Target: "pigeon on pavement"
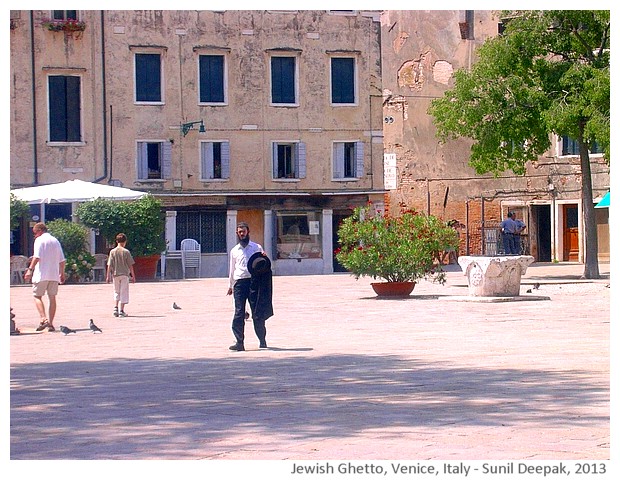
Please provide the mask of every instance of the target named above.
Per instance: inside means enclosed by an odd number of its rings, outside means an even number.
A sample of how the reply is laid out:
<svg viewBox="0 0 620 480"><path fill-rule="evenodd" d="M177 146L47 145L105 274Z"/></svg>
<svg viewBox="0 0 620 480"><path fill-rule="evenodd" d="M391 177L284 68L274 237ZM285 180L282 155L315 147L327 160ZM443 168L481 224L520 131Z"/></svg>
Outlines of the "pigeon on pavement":
<svg viewBox="0 0 620 480"><path fill-rule="evenodd" d="M90 319L89 326L90 330L92 330L94 334L95 333L99 332L102 333L102 331L99 327L94 324L93 319Z"/></svg>
<svg viewBox="0 0 620 480"><path fill-rule="evenodd" d="M180 305L179 307L175 302L173 302L172 307L174 309L181 309Z"/></svg>
<svg viewBox="0 0 620 480"><path fill-rule="evenodd" d="M71 333L76 333L76 331L65 326L60 325L60 331L66 335L70 334Z"/></svg>

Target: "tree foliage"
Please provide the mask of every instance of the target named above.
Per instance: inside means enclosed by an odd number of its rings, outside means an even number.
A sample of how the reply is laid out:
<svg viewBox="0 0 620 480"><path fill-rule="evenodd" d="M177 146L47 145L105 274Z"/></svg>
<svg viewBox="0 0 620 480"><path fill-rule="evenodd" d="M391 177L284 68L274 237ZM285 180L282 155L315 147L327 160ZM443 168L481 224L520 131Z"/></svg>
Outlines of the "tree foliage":
<svg viewBox="0 0 620 480"><path fill-rule="evenodd" d="M523 175L526 171L526 162L535 160L549 150L551 133L578 141L581 172L581 187L585 240L585 278L598 278L598 245L593 200L589 152L595 141L609 165L610 158L610 11L551 10L546 11L506 11L501 13L506 27L502 34L487 40L477 51L478 59L469 71L460 70L455 73L454 87L432 102L428 112L434 117L438 135L443 140L460 137L472 138L470 164L479 174L491 172L497 175L507 170Z"/></svg>
<svg viewBox="0 0 620 480"><path fill-rule="evenodd" d="M16 229L20 224L22 219L29 211L29 204L15 196L13 193L10 193L10 230Z"/></svg>

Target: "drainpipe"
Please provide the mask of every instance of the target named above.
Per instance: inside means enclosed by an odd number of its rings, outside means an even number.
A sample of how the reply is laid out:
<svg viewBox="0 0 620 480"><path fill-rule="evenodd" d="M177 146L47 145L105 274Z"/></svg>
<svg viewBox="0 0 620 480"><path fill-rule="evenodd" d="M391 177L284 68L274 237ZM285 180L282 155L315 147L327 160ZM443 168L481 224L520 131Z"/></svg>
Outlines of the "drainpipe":
<svg viewBox="0 0 620 480"><path fill-rule="evenodd" d="M103 114L102 118L103 132L103 175L95 179L93 183L97 183L106 178L108 174L108 170L107 166L108 162L107 149L107 128L106 105L107 102L106 93L105 48L104 11L101 11L100 19L101 23L101 59L102 93L102 110Z"/></svg>
<svg viewBox="0 0 620 480"><path fill-rule="evenodd" d="M30 21L31 53L32 85L32 114L33 122L32 126L33 136L33 185L38 185L38 162L37 139L37 127L36 104L36 87L35 70L34 25L33 11L31 9L30 14Z"/></svg>

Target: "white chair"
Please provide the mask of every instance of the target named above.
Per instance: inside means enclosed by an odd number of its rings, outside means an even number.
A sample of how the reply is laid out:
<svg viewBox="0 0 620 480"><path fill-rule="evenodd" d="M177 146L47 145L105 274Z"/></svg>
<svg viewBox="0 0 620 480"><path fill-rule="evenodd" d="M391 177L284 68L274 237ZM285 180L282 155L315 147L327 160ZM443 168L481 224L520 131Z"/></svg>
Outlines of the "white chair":
<svg viewBox="0 0 620 480"><path fill-rule="evenodd" d="M195 239L185 239L181 241L181 258L182 262L183 278L186 278L186 268L197 268L197 277L201 278L201 246Z"/></svg>
<svg viewBox="0 0 620 480"><path fill-rule="evenodd" d="M92 268L93 276L93 281L105 281L106 272L108 255L104 254L95 254L95 263Z"/></svg>
<svg viewBox="0 0 620 480"><path fill-rule="evenodd" d="M30 259L23 255L16 255L11 257L10 262L11 271L11 275L10 284L23 284L24 280L23 276L24 272L28 267L30 263Z"/></svg>

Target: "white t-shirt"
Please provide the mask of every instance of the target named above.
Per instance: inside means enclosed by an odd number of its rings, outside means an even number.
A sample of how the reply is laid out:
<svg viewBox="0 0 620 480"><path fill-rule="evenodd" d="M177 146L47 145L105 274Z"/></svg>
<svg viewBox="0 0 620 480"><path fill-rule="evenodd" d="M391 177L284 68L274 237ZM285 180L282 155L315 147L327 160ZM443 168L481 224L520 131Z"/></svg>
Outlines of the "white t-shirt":
<svg viewBox="0 0 620 480"><path fill-rule="evenodd" d="M34 246L34 257L39 259L36 265L33 273L32 282L37 283L41 281L60 281L60 262L65 261L64 254L60 242L47 231L35 239Z"/></svg>

